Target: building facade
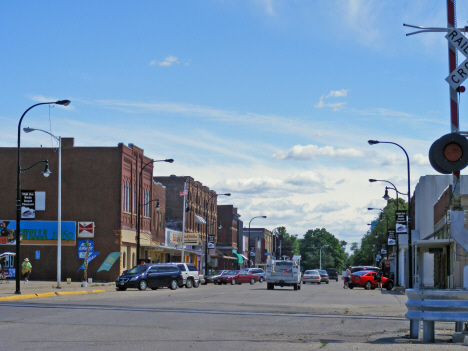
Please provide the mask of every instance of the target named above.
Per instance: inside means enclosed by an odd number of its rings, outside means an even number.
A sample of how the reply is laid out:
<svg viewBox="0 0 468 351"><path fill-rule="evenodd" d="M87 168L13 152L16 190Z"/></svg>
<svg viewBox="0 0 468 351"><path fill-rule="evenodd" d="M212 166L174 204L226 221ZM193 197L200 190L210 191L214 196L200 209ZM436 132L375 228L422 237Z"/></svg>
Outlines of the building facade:
<svg viewBox="0 0 468 351"><path fill-rule="evenodd" d="M74 138L62 138L62 157L61 178L62 182L61 203L62 240L61 251L61 276L64 281L69 278L75 281L82 281L84 273L80 268L83 264L86 253L92 258L88 265L87 276L95 281L114 281L122 270L132 268L137 262L137 216L139 203L143 205L141 209L140 258L148 257L144 247L161 237L165 222L154 223L157 217L164 219L164 215L157 206L154 196L160 197L160 205L164 211L164 187L155 184L152 179L153 166L150 159L144 155L143 150L131 144L127 146L121 143L114 147L74 147ZM33 218L21 220L21 229L20 262L28 257L33 267L32 279L43 280L54 280L57 276L57 231L58 209L58 150L54 148L21 148L21 168L25 169L39 160L49 160L52 175L45 179L37 166L21 174L21 189L36 195L36 210ZM10 237L15 234L16 224L16 176L17 148L0 148L0 156L3 162L3 170L0 174L0 191L2 199L0 203L0 252L15 252L14 240ZM138 196L140 184L139 180L142 166L149 163L142 173L141 196ZM108 270L99 270L103 262L114 262ZM15 267L9 267L13 272Z"/></svg>

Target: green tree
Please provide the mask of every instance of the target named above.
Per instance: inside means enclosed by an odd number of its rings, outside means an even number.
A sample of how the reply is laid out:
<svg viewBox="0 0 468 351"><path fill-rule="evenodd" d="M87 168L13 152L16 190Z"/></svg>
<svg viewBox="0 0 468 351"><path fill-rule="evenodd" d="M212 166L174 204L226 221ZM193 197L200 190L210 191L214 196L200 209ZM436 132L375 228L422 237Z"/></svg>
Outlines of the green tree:
<svg viewBox="0 0 468 351"><path fill-rule="evenodd" d="M277 244L277 251L275 254L278 259L281 256L287 256L290 258L295 255L299 255L299 243L296 235L290 235L287 231L285 227L279 227L275 229L275 230L279 237L279 238L275 240L280 240Z"/></svg>
<svg viewBox="0 0 468 351"><path fill-rule="evenodd" d="M331 268L335 268L339 271L343 270L347 262L347 256L345 250L347 244L346 241L340 241L332 234L322 227L322 229L316 228L317 229L307 231L303 239L300 240L299 250L302 257L302 266L306 269L320 268L320 248L323 247L321 253L322 269Z"/></svg>

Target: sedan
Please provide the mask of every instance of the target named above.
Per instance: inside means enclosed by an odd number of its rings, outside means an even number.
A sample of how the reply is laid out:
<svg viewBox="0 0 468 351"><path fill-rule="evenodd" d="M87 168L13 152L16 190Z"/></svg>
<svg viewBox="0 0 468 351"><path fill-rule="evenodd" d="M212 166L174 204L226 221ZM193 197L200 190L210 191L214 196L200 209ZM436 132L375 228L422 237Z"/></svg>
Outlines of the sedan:
<svg viewBox="0 0 468 351"><path fill-rule="evenodd" d="M215 284L226 284L231 283L229 284L233 285L245 283L255 284L259 279L257 275L251 274L251 273L247 271L232 270L221 276L215 279Z"/></svg>
<svg viewBox="0 0 468 351"><path fill-rule="evenodd" d="M319 273L321 278L321 282L326 282L324 283L329 284L329 278L328 274L326 270L318 270Z"/></svg>
<svg viewBox="0 0 468 351"><path fill-rule="evenodd" d="M377 272L371 271L360 271L352 273L350 281L348 286L351 290L355 287L363 287L367 290L371 289L375 289L378 285L377 280ZM392 290L394 285L393 280L382 276L382 287L388 290Z"/></svg>
<svg viewBox="0 0 468 351"><path fill-rule="evenodd" d="M219 270L221 271L216 271L211 274L207 275L205 278L205 285L209 283L215 283L216 278L220 277L220 276L224 275L230 271L228 270Z"/></svg>
<svg viewBox="0 0 468 351"><path fill-rule="evenodd" d="M321 277L318 271L316 270L306 270L303 275L302 278L302 284L311 283L315 283L320 284L321 282Z"/></svg>

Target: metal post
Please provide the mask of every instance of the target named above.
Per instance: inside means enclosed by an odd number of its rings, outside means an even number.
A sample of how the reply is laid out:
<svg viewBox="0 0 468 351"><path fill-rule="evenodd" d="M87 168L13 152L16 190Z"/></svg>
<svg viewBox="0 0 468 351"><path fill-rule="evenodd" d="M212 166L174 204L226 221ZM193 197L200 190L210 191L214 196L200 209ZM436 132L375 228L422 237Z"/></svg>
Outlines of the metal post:
<svg viewBox="0 0 468 351"><path fill-rule="evenodd" d="M61 223L61 217L62 195L61 183L62 175L62 139L59 135L58 139L59 141L59 163L58 186L58 220L57 243L57 288L60 288L61 280Z"/></svg>

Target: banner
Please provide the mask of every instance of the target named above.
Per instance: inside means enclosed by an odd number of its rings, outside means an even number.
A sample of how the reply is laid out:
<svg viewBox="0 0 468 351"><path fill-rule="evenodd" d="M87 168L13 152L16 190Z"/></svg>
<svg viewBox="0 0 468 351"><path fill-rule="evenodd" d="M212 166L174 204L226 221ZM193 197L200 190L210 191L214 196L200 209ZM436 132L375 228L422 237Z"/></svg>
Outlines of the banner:
<svg viewBox="0 0 468 351"><path fill-rule="evenodd" d="M21 221L21 245L57 245L58 221ZM0 244L15 245L16 243L16 220L0 220ZM76 222L68 221L61 221L61 228L62 233L61 238L61 246L72 246L76 245Z"/></svg>
<svg viewBox="0 0 468 351"><path fill-rule="evenodd" d="M89 264L90 261L94 259L98 254L99 256L99 252L93 252L93 253L89 255L87 262ZM84 269L84 267L85 263L83 263L79 269L78 268L77 272Z"/></svg>
<svg viewBox="0 0 468 351"><path fill-rule="evenodd" d="M21 190L21 219L34 219L35 217L35 191L33 190Z"/></svg>
<svg viewBox="0 0 468 351"><path fill-rule="evenodd" d="M408 232L406 214L406 210L401 210L403 211L398 210L400 211L395 211L396 221L395 225L396 227L396 234L407 234Z"/></svg>
<svg viewBox="0 0 468 351"><path fill-rule="evenodd" d="M112 252L114 253L109 254L98 270L97 272L102 271L109 271L110 269L119 257L120 257L121 253L119 252Z"/></svg>
<svg viewBox="0 0 468 351"><path fill-rule="evenodd" d="M388 246L395 246L396 244L396 234L395 230L388 230L387 234L388 242Z"/></svg>

